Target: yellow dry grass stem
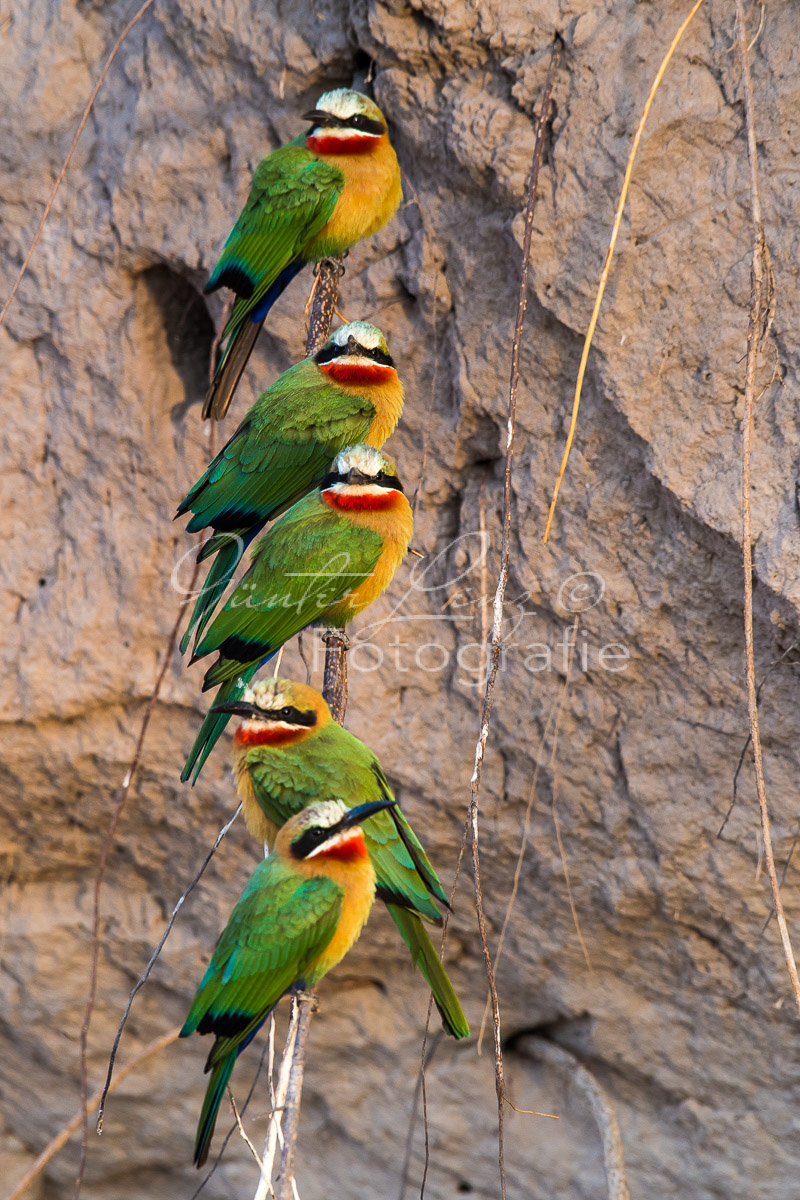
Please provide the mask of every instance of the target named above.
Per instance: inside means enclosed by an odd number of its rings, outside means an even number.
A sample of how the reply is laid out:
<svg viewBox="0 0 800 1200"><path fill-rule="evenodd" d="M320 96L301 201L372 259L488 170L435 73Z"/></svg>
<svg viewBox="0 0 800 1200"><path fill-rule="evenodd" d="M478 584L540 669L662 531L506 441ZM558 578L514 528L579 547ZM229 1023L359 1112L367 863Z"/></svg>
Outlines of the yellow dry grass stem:
<svg viewBox="0 0 800 1200"><path fill-rule="evenodd" d="M570 425L567 440L548 515L543 541L547 542L561 485L565 472L575 433L583 383L588 357L610 269L611 262L616 244L634 163L645 124L656 93L669 63L686 29L704 0L697 0L677 31L662 61L649 92L634 138L627 164L610 240L590 322L585 339L577 378Z"/></svg>
<svg viewBox="0 0 800 1200"><path fill-rule="evenodd" d="M57 1153L81 1127L86 1115L99 1106L103 1092L100 1088L87 1101L85 1108L78 1112L72 1119L47 1146L30 1169L6 1198L6 1200L18 1200ZM146 1046L119 1070L108 1090L112 1092L147 1059L158 1053L178 1039L180 1028L175 1028Z"/></svg>

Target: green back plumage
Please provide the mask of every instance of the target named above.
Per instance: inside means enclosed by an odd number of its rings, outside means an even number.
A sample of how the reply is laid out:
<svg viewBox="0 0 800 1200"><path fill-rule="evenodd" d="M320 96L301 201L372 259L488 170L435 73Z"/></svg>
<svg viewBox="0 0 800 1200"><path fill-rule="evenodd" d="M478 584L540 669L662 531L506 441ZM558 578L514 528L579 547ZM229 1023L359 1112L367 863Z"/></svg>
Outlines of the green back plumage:
<svg viewBox="0 0 800 1200"><path fill-rule="evenodd" d="M208 526L237 524L273 518L323 476L339 450L362 441L368 432L376 411L371 399L349 393L327 380L311 357L291 366L259 397L237 430L180 504L178 516L190 510L194 515L187 526L187 532L197 532Z"/></svg>
<svg viewBox="0 0 800 1200"><path fill-rule="evenodd" d="M250 567L197 646L193 661L217 650L221 659L205 674L204 691L241 673L243 664L258 663L311 623L325 617L328 610L373 572L383 549L383 538L373 530L356 525L328 507L316 491L297 502L264 535L255 546Z"/></svg>
<svg viewBox="0 0 800 1200"><path fill-rule="evenodd" d="M321 161L302 145L291 143L274 151L259 163L254 174L248 199L225 245L207 286L209 291L221 285L232 286L240 277L253 290L245 297L241 281L234 289L239 295L224 331L224 337L232 338L246 318L258 308L260 302L282 271L303 255L304 246L326 225L344 186L344 177L339 169Z"/></svg>
<svg viewBox="0 0 800 1200"><path fill-rule="evenodd" d="M279 828L292 816L316 802L335 794L349 807L393 796L378 758L368 747L344 728L331 721L322 730L297 745L277 746L264 750L254 747L243 753L260 807ZM376 894L385 901L400 903L437 922L442 919L430 896L447 905L447 897L433 867L401 810L396 806L371 817L363 823L362 830L376 873L377 885Z"/></svg>
<svg viewBox="0 0 800 1200"><path fill-rule="evenodd" d="M323 973L311 965L329 944L337 928L342 908L343 889L328 877L304 878L274 855L257 865L218 943L180 1034L183 1038L194 1032L217 1034L205 1067L211 1074L200 1116L195 1147L195 1162L200 1166L206 1159L219 1108L238 1053L249 1042L282 995L298 981L314 987Z"/></svg>
<svg viewBox="0 0 800 1200"><path fill-rule="evenodd" d="M243 750L239 768L246 767L258 802L270 821L279 826L299 811L330 795L336 795L349 807L390 796L391 790L379 760L365 744L333 721L317 733L298 744ZM398 805L390 810L376 814L363 823L362 830L376 874L376 893L384 902L411 953L413 961L428 982L446 1029L455 1038L469 1037L469 1027L451 983L420 917L439 922L440 914L431 897L447 905L447 897L433 867Z"/></svg>
<svg viewBox="0 0 800 1200"><path fill-rule="evenodd" d="M193 513L186 532L198 532L209 526L222 530L201 550L201 560L216 554L180 645L184 653L195 628L198 642L249 543L265 523L280 514L322 479L332 460L344 447L361 442L367 435L375 414L374 404L366 397L354 395L329 382L311 357L289 368L259 397L238 429L181 502L177 514Z"/></svg>

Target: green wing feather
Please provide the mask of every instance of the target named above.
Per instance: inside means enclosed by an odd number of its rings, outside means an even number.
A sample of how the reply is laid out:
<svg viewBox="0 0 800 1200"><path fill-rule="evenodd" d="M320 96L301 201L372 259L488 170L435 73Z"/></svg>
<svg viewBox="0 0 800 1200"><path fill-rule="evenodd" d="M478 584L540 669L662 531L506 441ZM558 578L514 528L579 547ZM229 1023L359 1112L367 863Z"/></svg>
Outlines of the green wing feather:
<svg viewBox="0 0 800 1200"><path fill-rule="evenodd" d="M351 394L321 378L321 373L312 359L306 359L289 368L256 400L247 417L180 504L178 516L190 511L194 514L186 530L195 533L207 526L228 528L242 520L269 520L306 492L323 475L338 452L347 446L359 443L368 432L376 411L370 399Z"/></svg>
<svg viewBox="0 0 800 1200"><path fill-rule="evenodd" d="M300 257L306 243L321 230L331 215L344 185L342 172L318 159L304 147L287 145L271 153L256 168L247 202L226 242L206 289L210 291L221 285L233 286L239 295L224 331L225 338L234 334L248 315L254 311L273 282L288 265ZM248 286L236 285L239 274Z"/></svg>
<svg viewBox="0 0 800 1200"><path fill-rule="evenodd" d="M218 649L222 658L206 673L204 691L241 673L243 663L259 662L308 625L315 621L372 573L384 548L381 534L346 521L328 507L315 492L299 501L273 525L254 547L252 564L200 642L192 662Z"/></svg>
<svg viewBox="0 0 800 1200"><path fill-rule="evenodd" d="M331 941L341 916L343 889L330 878L301 879L277 860L268 858L257 866L222 935L180 1033L184 1037L195 1031L217 1033L217 1039L209 1056L206 1070L211 1070L246 1041L286 991L300 979L312 987L320 977L308 968Z"/></svg>
<svg viewBox="0 0 800 1200"><path fill-rule="evenodd" d="M211 1073L200 1115L195 1143L194 1160L199 1167L206 1161L220 1105L237 1056L284 993L301 978L311 986L321 977L308 967L331 941L340 919L343 891L335 882L322 876L307 881L290 872L280 860L268 859L257 866L220 939L180 1034L184 1038L195 1031L218 1034L205 1068Z"/></svg>
<svg viewBox="0 0 800 1200"><path fill-rule="evenodd" d="M193 512L186 532L197 532L209 526L221 529L201 550L201 561L216 554L181 643L183 653L196 626L198 640L235 572L246 547L265 522L277 516L321 480L336 454L346 446L359 443L366 437L376 411L370 399L349 394L323 380L313 359L306 359L287 370L256 402L241 425L181 502L177 515Z"/></svg>
<svg viewBox="0 0 800 1200"><path fill-rule="evenodd" d="M310 804L332 795L339 797L350 807L387 798L395 799L379 761L368 747L346 730L332 722L314 738L306 741L296 749L291 746L265 753L255 746L247 752L248 769L258 801L268 817L278 826ZM447 897L435 871L399 806L374 814L362 826L369 853L376 871L378 896L387 903L394 903L412 909L430 921L441 923L441 915L431 896L447 906Z"/></svg>
<svg viewBox="0 0 800 1200"><path fill-rule="evenodd" d="M373 815L361 825L376 875L376 893L385 903L411 953L412 959L429 985L447 1031L457 1038L468 1036L469 1027L449 978L419 917L440 923L440 914L431 896L447 906L447 897L435 871L399 806ZM295 747L274 748L267 752L255 747L245 752L247 768L257 800L266 815L278 826L315 801L334 794L351 806L393 796L378 758L362 741L332 721L316 736Z"/></svg>

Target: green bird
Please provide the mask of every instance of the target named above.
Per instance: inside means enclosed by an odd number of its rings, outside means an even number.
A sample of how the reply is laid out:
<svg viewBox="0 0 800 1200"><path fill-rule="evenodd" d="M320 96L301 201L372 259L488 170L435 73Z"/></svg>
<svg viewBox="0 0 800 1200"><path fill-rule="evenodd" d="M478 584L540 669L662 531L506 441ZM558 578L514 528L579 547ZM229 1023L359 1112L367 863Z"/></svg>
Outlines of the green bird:
<svg viewBox="0 0 800 1200"><path fill-rule="evenodd" d="M237 1058L254 1037L281 997L289 990L312 988L342 959L358 937L370 911L375 893L375 874L359 823L378 819L394 801L385 798L349 809L338 799L318 803L289 820L278 833L272 853L256 867L221 936L179 1036L213 1033L216 1037L204 1069L211 1074L200 1115L193 1159L198 1168L206 1162L220 1104Z"/></svg>
<svg viewBox="0 0 800 1200"><path fill-rule="evenodd" d="M223 418L264 321L274 302L306 263L341 254L385 225L395 212L402 197L400 169L388 136L386 121L375 102L353 90L339 89L322 94L315 109L302 118L311 122L310 130L261 160L254 174L250 194L204 290L209 293L225 285L237 296L223 333L226 343L203 409L203 417Z"/></svg>
<svg viewBox="0 0 800 1200"><path fill-rule="evenodd" d="M217 705L213 711L243 717L234 738L234 773L249 831L261 841L271 846L282 823L330 794L355 807L366 800L394 799L382 767L372 750L333 720L323 696L309 685L283 679L270 679L257 682L240 700ZM433 899L449 908L447 896L418 839L398 806L370 820L363 831L377 877L377 895L384 901L416 964L429 984L447 1032L458 1039L469 1035L469 1027L455 993L421 918L441 925L441 917Z"/></svg>
<svg viewBox="0 0 800 1200"><path fill-rule="evenodd" d="M196 647L191 663L215 651L220 655L205 674L203 691L222 684L216 698L218 705L238 699L255 674L289 639L316 621L342 628L377 597L388 585L408 549L413 527L412 513L392 460L381 451L362 444L342 450L318 488L296 503L273 524L254 547L250 567ZM180 778L185 782L194 770L194 781L230 717L212 710L205 716Z"/></svg>
<svg viewBox="0 0 800 1200"><path fill-rule="evenodd" d="M197 554L201 562L215 555L181 643L181 653L187 650L193 630L198 641L247 548L265 525L322 480L336 454L348 446L363 442L379 449L395 428L403 408L403 389L383 335L376 327L360 321L341 326L315 356L309 357L289 368L259 397L227 444L223 447L180 504L176 516L192 513L186 532L195 533L209 527L215 531Z"/></svg>

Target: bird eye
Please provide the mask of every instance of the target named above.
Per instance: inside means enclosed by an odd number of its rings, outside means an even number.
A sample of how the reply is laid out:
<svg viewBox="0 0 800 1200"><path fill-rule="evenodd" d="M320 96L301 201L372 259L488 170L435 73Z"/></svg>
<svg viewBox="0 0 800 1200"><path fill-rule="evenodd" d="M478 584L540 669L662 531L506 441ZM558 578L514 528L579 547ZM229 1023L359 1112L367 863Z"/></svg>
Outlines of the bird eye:
<svg viewBox="0 0 800 1200"><path fill-rule="evenodd" d="M285 718L288 718L292 716L292 709L288 706L284 706L280 711L280 715Z"/></svg>
<svg viewBox="0 0 800 1200"><path fill-rule="evenodd" d="M361 114L355 114L350 120L350 125L355 128L363 129L365 125L365 117Z"/></svg>

